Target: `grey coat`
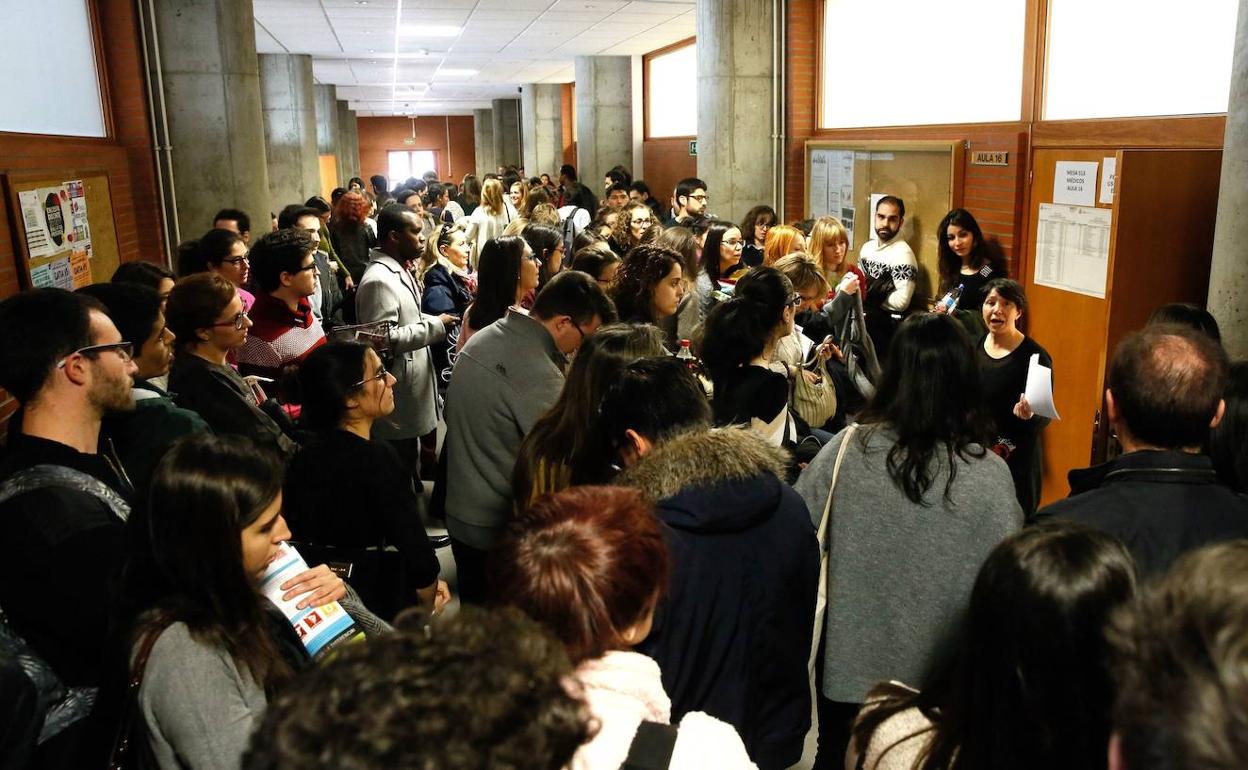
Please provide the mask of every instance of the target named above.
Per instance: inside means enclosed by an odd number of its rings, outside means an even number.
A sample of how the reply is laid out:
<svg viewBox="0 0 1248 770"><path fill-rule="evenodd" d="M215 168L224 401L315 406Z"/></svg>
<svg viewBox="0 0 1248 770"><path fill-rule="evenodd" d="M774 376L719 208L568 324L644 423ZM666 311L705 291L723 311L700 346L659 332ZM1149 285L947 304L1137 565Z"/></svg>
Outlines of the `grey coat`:
<svg viewBox="0 0 1248 770"><path fill-rule="evenodd" d="M373 437L385 439L410 439L425 435L435 430L440 412L430 345L445 339L446 329L438 317L422 313L420 303L421 293L412 274L390 256L376 249L371 252L371 260L357 288L356 307L358 322L366 323L388 320L396 324L391 333L391 347L395 357L392 373L395 377L395 409L391 417L375 422Z"/></svg>
<svg viewBox="0 0 1248 770"><path fill-rule="evenodd" d="M1022 527L1023 519L1006 463L991 452L969 460L955 459L957 470L947 501L944 494L949 465L943 452L936 452L935 482L921 505L913 503L887 473L887 453L897 438L890 427L875 425L858 427L845 456L830 510L828 529L829 552L822 691L832 701L861 704L870 688L880 681L920 682L956 628L983 560L995 545ZM794 488L805 500L817 527L828 498L836 456L847 431L842 431L825 446L800 476Z"/></svg>
<svg viewBox="0 0 1248 770"><path fill-rule="evenodd" d="M456 539L475 548L490 549L499 541L512 517L512 475L521 442L542 414L555 404L564 382L564 359L547 329L534 319L513 309L498 321L473 334L457 358L447 392L446 435L447 490L446 503L448 532Z"/></svg>

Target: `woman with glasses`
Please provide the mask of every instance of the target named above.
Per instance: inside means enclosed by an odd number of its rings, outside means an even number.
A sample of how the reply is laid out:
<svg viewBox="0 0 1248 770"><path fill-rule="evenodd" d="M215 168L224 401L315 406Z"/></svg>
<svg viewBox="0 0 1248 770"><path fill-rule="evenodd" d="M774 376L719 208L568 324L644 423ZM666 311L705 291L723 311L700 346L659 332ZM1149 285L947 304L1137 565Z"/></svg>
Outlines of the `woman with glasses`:
<svg viewBox="0 0 1248 770"><path fill-rule="evenodd" d="M534 223L525 225L520 234L528 245L539 267L538 285L534 292L539 291L552 277L564 269L565 245L560 231L554 227ZM526 297L526 305L531 307L533 297Z"/></svg>
<svg viewBox="0 0 1248 770"><path fill-rule="evenodd" d="M251 325L238 291L229 281L216 274L202 273L181 279L175 286L167 303L166 324L175 337L175 356L168 385L178 405L198 413L216 433L246 435L273 446L287 456L295 451L297 445L259 405L265 400L263 389L257 384L250 384L228 363L228 355L244 346Z"/></svg>
<svg viewBox="0 0 1248 770"><path fill-rule="evenodd" d="M604 242L598 241L582 248L576 252L570 269L587 273L594 279L605 292L609 292L618 274L622 261Z"/></svg>
<svg viewBox="0 0 1248 770"><path fill-rule="evenodd" d="M697 292L701 318L705 319L717 300L716 295L721 289L720 282L732 282L746 271L741 261L744 245L740 228L731 222L714 220L706 230L695 287Z"/></svg>
<svg viewBox="0 0 1248 770"><path fill-rule="evenodd" d="M763 247L769 231L772 226L776 225L778 219L775 211L770 206L760 205L754 207L748 211L740 226L745 243L742 256L742 263L749 267L755 267L763 264L764 256Z"/></svg>
<svg viewBox="0 0 1248 770"><path fill-rule="evenodd" d="M685 292L686 285L680 255L671 249L656 245L644 245L633 248L624 259L610 294L621 320L626 322L662 325L676 314ZM679 340L668 337L667 344L673 349L678 346Z"/></svg>
<svg viewBox="0 0 1248 770"><path fill-rule="evenodd" d="M295 455L288 469L284 490L288 522L295 540L342 550L389 549L398 551L396 580L388 584L377 581L352 583L368 607L387 620L404 607L418 605L437 611L450 599L446 583L438 579L439 563L421 523L420 507L412 483L412 476L388 442L370 440L372 425L395 411L394 380L372 347L353 341L334 341L311 353L298 372L302 399L301 425L311 431L314 437Z"/></svg>
<svg viewBox="0 0 1248 770"><path fill-rule="evenodd" d="M177 260L178 275L182 277L205 272L219 274L231 283L238 291L245 310L249 310L254 302L254 295L245 288L249 278L249 262L247 245L239 234L233 231L213 228L198 240L187 241L179 245Z"/></svg>
<svg viewBox="0 0 1248 770"><path fill-rule="evenodd" d="M461 350L475 332L502 318L510 307L523 311L521 303L530 292L536 290L539 278L539 268L527 243L519 236L504 236L487 242L482 250L478 266L478 288L477 297L465 313L456 349Z"/></svg>
<svg viewBox="0 0 1248 770"><path fill-rule="evenodd" d="M634 248L649 240L649 236L655 224L653 213L649 207L640 203L632 203L623 208L617 217L608 240L608 244L614 252L622 257L626 255Z"/></svg>

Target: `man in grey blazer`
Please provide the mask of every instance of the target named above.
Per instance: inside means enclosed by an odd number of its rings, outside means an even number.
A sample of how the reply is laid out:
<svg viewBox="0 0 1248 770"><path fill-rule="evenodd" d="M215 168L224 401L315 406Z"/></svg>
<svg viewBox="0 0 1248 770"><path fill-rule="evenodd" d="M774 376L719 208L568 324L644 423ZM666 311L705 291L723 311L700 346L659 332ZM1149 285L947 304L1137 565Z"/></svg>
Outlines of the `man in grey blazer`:
<svg viewBox="0 0 1248 770"><path fill-rule="evenodd" d="M391 416L374 424L373 437L391 441L415 477L419 478L420 437L435 430L440 412L440 406L429 345L445 339L447 330L461 319L451 314L428 315L421 312L420 290L409 268L420 256L425 244L421 220L409 210L398 206L388 206L379 213L377 220L379 246L371 251L370 260L356 292L356 312L359 323L389 321L394 324L390 334L393 363L395 410Z"/></svg>

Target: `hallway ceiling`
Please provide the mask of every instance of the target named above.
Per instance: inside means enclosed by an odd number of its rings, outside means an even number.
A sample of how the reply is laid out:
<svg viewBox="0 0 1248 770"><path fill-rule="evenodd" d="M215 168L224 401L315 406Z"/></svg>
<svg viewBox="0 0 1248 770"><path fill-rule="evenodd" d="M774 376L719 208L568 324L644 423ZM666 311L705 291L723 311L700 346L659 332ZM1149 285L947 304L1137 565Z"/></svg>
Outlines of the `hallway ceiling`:
<svg viewBox="0 0 1248 770"><path fill-rule="evenodd" d="M632 55L646 53L694 35L694 0L650 0L643 2L592 0L254 0L257 52L311 54L316 83L337 85L338 98L347 100L359 116L471 114L472 109L489 107L492 99L518 97L517 87L526 83L565 83L574 81L573 57L584 55Z"/></svg>

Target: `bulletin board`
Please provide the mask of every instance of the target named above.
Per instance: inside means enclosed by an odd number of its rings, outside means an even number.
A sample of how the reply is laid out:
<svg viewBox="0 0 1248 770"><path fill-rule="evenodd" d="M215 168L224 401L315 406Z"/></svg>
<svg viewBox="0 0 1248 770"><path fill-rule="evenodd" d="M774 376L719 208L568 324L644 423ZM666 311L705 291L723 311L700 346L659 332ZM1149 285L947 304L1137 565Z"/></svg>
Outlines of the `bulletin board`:
<svg viewBox="0 0 1248 770"><path fill-rule="evenodd" d="M852 233L851 260L873 235L872 197L887 194L901 198L905 202L906 214L901 235L914 251L920 267L916 290L916 302L930 298L938 283L938 250L937 227L945 215L962 201L964 164L964 142L942 141L889 142L809 140L805 146L806 188L804 192L804 213L809 219L831 214L841 220Z"/></svg>
<svg viewBox="0 0 1248 770"><path fill-rule="evenodd" d="M108 174L100 170L71 170L56 172L34 172L5 175L4 182L20 267L19 273L24 288L47 286L74 289L93 283L108 281L120 263L120 257L112 208ZM32 200L39 210L38 215L32 211ZM60 200L59 213L53 201Z"/></svg>

